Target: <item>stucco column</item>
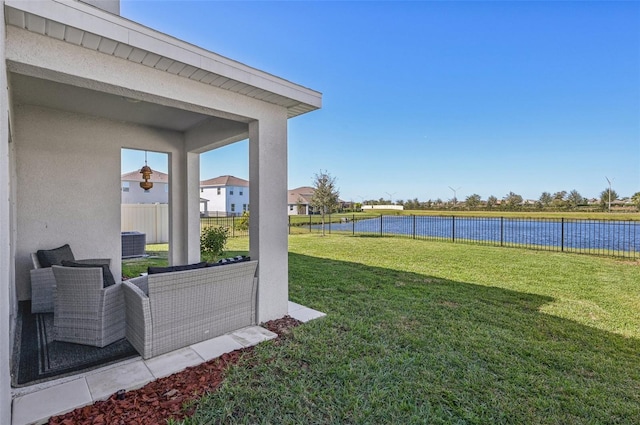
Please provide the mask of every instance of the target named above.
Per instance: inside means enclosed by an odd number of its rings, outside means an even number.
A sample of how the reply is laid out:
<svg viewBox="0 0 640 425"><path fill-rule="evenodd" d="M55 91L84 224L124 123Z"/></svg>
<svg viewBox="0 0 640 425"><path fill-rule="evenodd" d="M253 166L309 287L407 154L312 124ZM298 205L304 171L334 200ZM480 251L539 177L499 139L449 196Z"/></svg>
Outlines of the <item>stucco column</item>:
<svg viewBox="0 0 640 425"><path fill-rule="evenodd" d="M282 317L287 314L288 298L288 246L286 206L287 202L287 120L286 111L282 110L264 119L250 123L249 128L250 186L250 254L252 258L259 260L258 272L258 323Z"/></svg>
<svg viewBox="0 0 640 425"><path fill-rule="evenodd" d="M176 265L200 262L199 185L199 154L188 152L178 154L171 154L169 160L170 175L169 188L169 235L170 247L169 258L170 264Z"/></svg>
<svg viewBox="0 0 640 425"><path fill-rule="evenodd" d="M0 4L0 55L3 59L0 68L0 121L3 125L0 125L0 235L4 235L0 240L0 369L0 419L1 424L11 424L10 354L12 343L12 317L10 305L13 294L9 286L14 284L13 274L10 237L11 232L10 219L10 202L9 198L10 188L9 136L7 123L8 119L8 100L5 52L5 31L4 4L3 0Z"/></svg>
<svg viewBox="0 0 640 425"><path fill-rule="evenodd" d="M186 152L187 191L186 207L187 215L187 232L188 238L187 249L188 263L200 262L200 181L200 155L196 153Z"/></svg>

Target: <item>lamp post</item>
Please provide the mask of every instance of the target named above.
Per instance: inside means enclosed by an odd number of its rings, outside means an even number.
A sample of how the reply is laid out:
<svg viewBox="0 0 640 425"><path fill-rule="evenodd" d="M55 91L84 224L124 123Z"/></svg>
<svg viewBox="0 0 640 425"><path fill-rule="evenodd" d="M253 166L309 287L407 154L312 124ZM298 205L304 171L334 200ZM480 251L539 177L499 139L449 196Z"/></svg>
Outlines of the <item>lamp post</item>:
<svg viewBox="0 0 640 425"><path fill-rule="evenodd" d="M453 191L454 196L453 200L454 206L455 207L457 203L457 199L456 192L461 188L459 187L456 189L450 186L447 186Z"/></svg>
<svg viewBox="0 0 640 425"><path fill-rule="evenodd" d="M393 194L394 196L397 192L392 193L386 192L384 192L388 195L389 195L392 206L393 204Z"/></svg>
<svg viewBox="0 0 640 425"><path fill-rule="evenodd" d="M610 180L606 175L605 178L607 181L609 185L608 196L608 211L610 214L611 210L611 191L612 191L611 187L613 178Z"/></svg>

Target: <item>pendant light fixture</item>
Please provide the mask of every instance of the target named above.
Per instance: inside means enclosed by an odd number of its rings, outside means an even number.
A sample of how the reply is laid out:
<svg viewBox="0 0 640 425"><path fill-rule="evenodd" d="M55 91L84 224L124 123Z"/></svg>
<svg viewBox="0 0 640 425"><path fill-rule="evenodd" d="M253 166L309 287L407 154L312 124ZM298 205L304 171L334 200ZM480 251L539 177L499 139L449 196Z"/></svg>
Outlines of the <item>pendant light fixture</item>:
<svg viewBox="0 0 640 425"><path fill-rule="evenodd" d="M153 186L153 183L149 181L151 177L152 172L151 168L147 165L147 151L145 151L145 165L140 171L144 180L143 182L140 182L140 187L146 191L150 190Z"/></svg>

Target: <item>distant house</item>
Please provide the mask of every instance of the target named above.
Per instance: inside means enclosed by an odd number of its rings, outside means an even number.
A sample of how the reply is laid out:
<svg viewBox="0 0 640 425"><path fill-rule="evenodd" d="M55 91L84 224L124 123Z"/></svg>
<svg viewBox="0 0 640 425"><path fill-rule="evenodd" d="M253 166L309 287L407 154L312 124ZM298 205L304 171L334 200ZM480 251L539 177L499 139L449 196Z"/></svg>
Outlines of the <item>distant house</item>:
<svg viewBox="0 0 640 425"><path fill-rule="evenodd" d="M306 186L297 188L289 190L287 195L288 203L288 215L308 215L312 213L311 200L316 189Z"/></svg>
<svg viewBox="0 0 640 425"><path fill-rule="evenodd" d="M201 214L207 216L226 215L242 215L242 213L249 210L249 181L229 175L225 175L200 182L200 210Z"/></svg>
<svg viewBox="0 0 640 425"><path fill-rule="evenodd" d="M306 215L315 214L316 212L311 205L311 201L315 191L314 187L304 186L289 190L287 194L288 203L288 207L287 209L288 215ZM338 199L338 211L348 207L351 203Z"/></svg>
<svg viewBox="0 0 640 425"><path fill-rule="evenodd" d="M154 187L147 191L141 188L139 183L143 181L140 171L136 170L121 175L121 204L152 204L157 203L164 204L168 204L169 183L168 174L157 171L152 172L150 181Z"/></svg>

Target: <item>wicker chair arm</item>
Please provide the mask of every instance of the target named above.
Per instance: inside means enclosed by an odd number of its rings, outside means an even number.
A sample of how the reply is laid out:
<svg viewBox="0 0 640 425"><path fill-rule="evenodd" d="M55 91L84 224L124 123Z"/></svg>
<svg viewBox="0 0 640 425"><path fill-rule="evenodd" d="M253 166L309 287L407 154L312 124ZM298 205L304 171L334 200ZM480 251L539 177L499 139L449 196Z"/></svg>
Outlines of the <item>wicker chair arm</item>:
<svg viewBox="0 0 640 425"><path fill-rule="evenodd" d="M109 286L105 288L103 288L105 298L116 298L120 296L121 298L122 294L122 283L119 282L114 285Z"/></svg>
<svg viewBox="0 0 640 425"><path fill-rule="evenodd" d="M126 282L128 282L134 285L141 290L144 295L148 295L148 277L149 276L146 275L142 276L130 279Z"/></svg>
<svg viewBox="0 0 640 425"><path fill-rule="evenodd" d="M32 291L31 300L32 298L31 311L33 313L48 313L54 311L55 287L56 283L55 277L51 268L39 268L30 270L31 291Z"/></svg>
<svg viewBox="0 0 640 425"><path fill-rule="evenodd" d="M126 328L126 336L129 341L140 354L146 359L151 357L152 347L151 334L152 336L152 325L149 299L140 288L130 281L123 281L122 286L125 302Z"/></svg>

